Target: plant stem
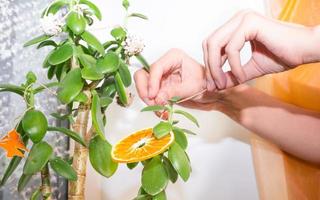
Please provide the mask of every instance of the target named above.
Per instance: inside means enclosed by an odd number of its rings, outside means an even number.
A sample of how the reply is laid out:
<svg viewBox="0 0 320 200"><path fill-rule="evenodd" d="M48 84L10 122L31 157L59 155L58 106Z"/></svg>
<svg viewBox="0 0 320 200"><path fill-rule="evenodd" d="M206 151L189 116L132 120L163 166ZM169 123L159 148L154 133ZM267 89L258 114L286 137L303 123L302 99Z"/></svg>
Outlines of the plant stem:
<svg viewBox="0 0 320 200"><path fill-rule="evenodd" d="M69 188L68 199L71 200L83 200L85 199L84 194L85 190L86 168L87 161L88 157L88 149L80 144L79 143L75 143L75 147L73 157L73 167L77 174L77 180L75 181L69 182ZM87 143L91 137L90 132L87 133L88 122L90 110L90 102L85 104L80 104L78 108L78 113L76 121L74 125L73 126L74 131L81 135L85 140Z"/></svg>
<svg viewBox="0 0 320 200"><path fill-rule="evenodd" d="M48 162L43 169L41 171L41 180L42 182L41 191L43 198L43 199L47 200L51 200L52 199L51 190L50 179L50 175L49 171Z"/></svg>

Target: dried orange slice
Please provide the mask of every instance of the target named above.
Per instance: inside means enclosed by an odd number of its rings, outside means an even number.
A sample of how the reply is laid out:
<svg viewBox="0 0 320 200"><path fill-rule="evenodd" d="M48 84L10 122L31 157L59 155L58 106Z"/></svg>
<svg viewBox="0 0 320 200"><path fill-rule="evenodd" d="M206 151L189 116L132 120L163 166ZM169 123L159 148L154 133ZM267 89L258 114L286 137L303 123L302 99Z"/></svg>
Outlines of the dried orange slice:
<svg viewBox="0 0 320 200"><path fill-rule="evenodd" d="M113 147L111 154L112 158L115 162L124 163L130 163L142 161L146 160L162 153L169 148L169 147L174 140L174 135L171 133L167 135L160 139L155 138L153 134L152 128L147 128L149 129L144 129L136 132L123 139L115 145Z"/></svg>

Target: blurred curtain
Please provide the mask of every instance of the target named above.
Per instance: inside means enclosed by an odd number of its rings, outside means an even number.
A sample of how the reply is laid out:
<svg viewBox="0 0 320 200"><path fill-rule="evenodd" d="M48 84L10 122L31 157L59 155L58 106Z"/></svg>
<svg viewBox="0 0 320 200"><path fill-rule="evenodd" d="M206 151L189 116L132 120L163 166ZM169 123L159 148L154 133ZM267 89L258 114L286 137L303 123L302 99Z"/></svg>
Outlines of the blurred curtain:
<svg viewBox="0 0 320 200"><path fill-rule="evenodd" d="M320 199L320 167L305 162L283 152L274 145L260 138L252 138L252 147L256 174L259 190L260 199L275 200L279 199L283 200L304 199L313 200ZM300 66L293 70L278 74L262 77L257 81L256 86L263 91L281 100L303 108L314 110L320 112L320 64L317 63ZM308 26L312 26L320 24L320 0L267 0L266 3L268 14L275 18L290 22L302 24Z"/></svg>

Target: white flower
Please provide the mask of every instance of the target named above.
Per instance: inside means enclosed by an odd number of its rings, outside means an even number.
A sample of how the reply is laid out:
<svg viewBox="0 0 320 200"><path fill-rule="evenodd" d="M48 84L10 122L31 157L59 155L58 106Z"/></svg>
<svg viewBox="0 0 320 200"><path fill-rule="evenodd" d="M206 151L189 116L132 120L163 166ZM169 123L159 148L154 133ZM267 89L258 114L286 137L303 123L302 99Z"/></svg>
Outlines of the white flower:
<svg viewBox="0 0 320 200"><path fill-rule="evenodd" d="M54 15L50 13L50 14L47 15L40 19L41 28L46 35L55 36L56 36L62 32L62 27L64 24L64 23L61 18L57 15Z"/></svg>
<svg viewBox="0 0 320 200"><path fill-rule="evenodd" d="M123 44L124 49L126 54L129 56L137 55L138 54L142 52L144 47L145 47L144 43L142 39L134 35L128 35L126 39Z"/></svg>

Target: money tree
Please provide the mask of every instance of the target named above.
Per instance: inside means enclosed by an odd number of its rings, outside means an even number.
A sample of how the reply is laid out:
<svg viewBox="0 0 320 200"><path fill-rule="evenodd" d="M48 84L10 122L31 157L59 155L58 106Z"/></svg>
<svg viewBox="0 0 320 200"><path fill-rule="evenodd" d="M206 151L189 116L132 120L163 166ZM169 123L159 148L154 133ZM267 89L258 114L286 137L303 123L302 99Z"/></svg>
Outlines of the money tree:
<svg viewBox="0 0 320 200"><path fill-rule="evenodd" d="M149 66L141 54L144 46L141 40L137 37L129 34L125 25L113 28L110 32L112 39L103 43L98 40L88 29L93 23L102 18L102 14L97 6L89 0L55 0L48 5L41 14L41 26L43 34L25 43L24 48L36 44L38 49L48 46L51 50L44 59L42 67L47 71L47 78L52 81L45 84L38 82L36 75L32 72L27 73L25 82L20 84L0 84L0 92L10 92L20 95L26 106L15 127L0 139L0 145L7 153L7 157L12 159L5 170L0 184L4 186L19 164L23 165L23 170L18 183L18 191L22 191L33 175L41 174L41 183L31 195L30 199L53 199L50 184L50 170L55 171L58 175L67 179L69 183L68 192L68 199L85 199L85 193L86 167L88 159L95 170L104 177L109 178L117 171L118 163L127 163L128 168L133 169L140 161L144 168L142 172L141 187L135 199L166 199L165 189L170 179L174 183L179 175L185 182L189 178L191 170L189 159L185 151L187 144L187 139L185 133L193 133L185 129L177 127L178 121L173 120L173 114L179 114L183 115L198 125L196 119L189 113L174 108L174 104L180 102L178 97L173 98L168 105L148 106L141 111L152 111L161 113L161 120L156 126L145 130L146 135L130 140L132 149L125 145L126 152L121 148L127 138L121 141L114 147L109 143L105 134L105 129L107 118L105 112L109 105L114 102L125 107L130 106L131 96L127 89L132 83L131 75L128 68L131 58L135 58L141 63L145 70L149 71ZM68 113L62 115L57 112L50 115L60 120L68 120L70 127L56 127L48 124L47 116L35 106L35 96L47 89L56 95L57 99L68 108ZM74 141L74 152L70 155L70 159L64 159L53 154L54 147L44 140L46 135L52 132L60 132ZM122 0L122 5L125 11L125 21L130 18L148 19L144 14L130 12L128 0ZM127 152L143 151L147 148L155 149L140 155L132 155ZM133 137L142 131L130 135Z"/></svg>

